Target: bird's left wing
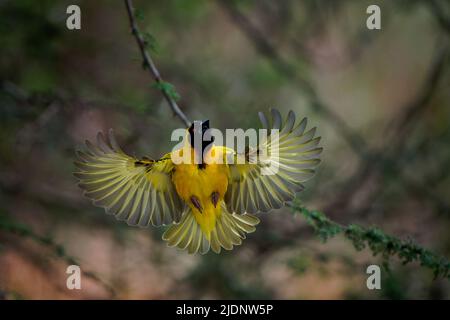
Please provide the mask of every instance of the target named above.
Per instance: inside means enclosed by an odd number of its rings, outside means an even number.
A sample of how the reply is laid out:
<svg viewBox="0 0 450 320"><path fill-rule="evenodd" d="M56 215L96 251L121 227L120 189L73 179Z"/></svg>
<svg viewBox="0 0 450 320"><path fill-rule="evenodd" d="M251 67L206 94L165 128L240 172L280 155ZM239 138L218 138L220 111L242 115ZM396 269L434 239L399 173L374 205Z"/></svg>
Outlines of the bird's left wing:
<svg viewBox="0 0 450 320"><path fill-rule="evenodd" d="M151 160L146 158L139 160L124 153L118 145L111 129L108 135L108 142L100 132L97 136L97 146L86 140L88 151L77 151L78 159L75 164L79 170L73 174L80 180L79 186L85 190L85 195L92 200L95 205L105 208L106 212L115 215L117 219L126 221L130 225L145 227L151 223L156 226L180 221L181 215L184 209L184 204L177 194L171 178L173 164L169 154L157 160Z"/></svg>
<svg viewBox="0 0 450 320"><path fill-rule="evenodd" d="M260 119L265 129L275 129L277 134L268 133L268 137L262 141L254 148L249 148L247 152L241 155L234 153L233 164L229 164L230 172L229 185L225 197L225 201L230 212L243 213L249 213L266 212L272 209L280 208L286 202L293 200L296 194L304 188L302 183L312 177L316 167L320 161L319 156L323 148L316 147L320 141L320 137L315 137L316 128L306 131L307 121L305 117L297 124L294 112L290 111L286 120L282 121L279 110L271 109L271 122L264 113L259 113ZM238 158L246 162L239 164Z"/></svg>

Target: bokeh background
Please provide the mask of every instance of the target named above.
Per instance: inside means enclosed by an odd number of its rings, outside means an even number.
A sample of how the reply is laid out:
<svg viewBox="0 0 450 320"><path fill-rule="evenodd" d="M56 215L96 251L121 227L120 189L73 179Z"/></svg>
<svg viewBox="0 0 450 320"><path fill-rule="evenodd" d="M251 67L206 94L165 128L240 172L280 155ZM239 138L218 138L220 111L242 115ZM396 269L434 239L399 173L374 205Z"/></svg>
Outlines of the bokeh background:
<svg viewBox="0 0 450 320"><path fill-rule="evenodd" d="M450 287L448 279L433 279L433 273L415 263L404 266L391 258L389 271L382 269L382 290L367 290L365 267L383 262L366 250L357 252L349 241L339 236L323 244L301 216L286 208L264 215L256 232L231 252L192 256L168 247L161 239L163 228L135 229L115 220L84 198L73 176L74 150L81 147L85 139L94 139L97 132L113 128L123 148L131 155L159 157L173 147L169 134L182 123L173 115L142 64L142 60L131 32L123 1L62 1L2 0L0 8L0 297L10 299L154 299L175 298L398 299L450 299ZM291 109L318 127L324 149L322 165L299 198L307 207L323 210L330 218L343 224L358 223L367 226L375 225L399 238L411 238L442 256L450 256L449 212L450 196L450 103L448 54L450 3L437 0L354 1L310 0L259 1L156 0L135 2L141 29L145 33L153 57L164 78L175 85L181 97L178 104L191 119L209 119L216 128L258 127L257 112L275 106L285 112ZM83 270L81 291L66 289L66 266L77 262ZM366 29L366 9L371 3L381 6L382 30ZM70 3L81 6L81 30L66 30L66 8Z"/></svg>

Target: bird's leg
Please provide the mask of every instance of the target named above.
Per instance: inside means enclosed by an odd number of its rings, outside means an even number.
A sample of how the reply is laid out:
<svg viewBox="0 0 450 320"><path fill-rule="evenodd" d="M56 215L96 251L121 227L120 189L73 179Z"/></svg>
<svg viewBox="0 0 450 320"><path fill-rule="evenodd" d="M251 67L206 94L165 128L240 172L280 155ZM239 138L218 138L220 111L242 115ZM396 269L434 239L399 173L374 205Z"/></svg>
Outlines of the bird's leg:
<svg viewBox="0 0 450 320"><path fill-rule="evenodd" d="M219 192L215 191L211 194L211 199L214 206L215 207L216 207L219 200Z"/></svg>
<svg viewBox="0 0 450 320"><path fill-rule="evenodd" d="M190 199L195 208L197 208L200 213L202 213L202 209L203 211L199 198L195 196L191 196Z"/></svg>

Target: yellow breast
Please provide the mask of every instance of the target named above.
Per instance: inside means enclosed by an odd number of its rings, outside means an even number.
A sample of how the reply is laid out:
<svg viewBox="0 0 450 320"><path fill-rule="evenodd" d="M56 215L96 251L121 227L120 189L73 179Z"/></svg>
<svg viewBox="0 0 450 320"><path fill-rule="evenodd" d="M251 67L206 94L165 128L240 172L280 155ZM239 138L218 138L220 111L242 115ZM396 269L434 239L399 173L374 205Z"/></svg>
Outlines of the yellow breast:
<svg viewBox="0 0 450 320"><path fill-rule="evenodd" d="M215 226L216 219L221 213L221 205L228 186L228 169L227 165L214 163L208 164L203 167L193 163L187 164L183 164L175 165L172 177L176 190L179 195L191 208L196 220L199 224L203 231L208 236ZM192 195L199 199L202 209L201 213L191 202ZM215 191L219 194L219 201L215 207L212 201L212 195ZM215 153L213 146L211 153Z"/></svg>

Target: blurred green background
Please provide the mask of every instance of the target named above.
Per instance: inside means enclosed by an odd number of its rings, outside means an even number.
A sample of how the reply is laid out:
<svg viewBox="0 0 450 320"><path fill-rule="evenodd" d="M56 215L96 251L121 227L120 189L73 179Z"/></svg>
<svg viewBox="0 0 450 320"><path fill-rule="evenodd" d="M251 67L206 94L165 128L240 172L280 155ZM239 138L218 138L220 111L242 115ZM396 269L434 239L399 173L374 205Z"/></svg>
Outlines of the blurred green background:
<svg viewBox="0 0 450 320"><path fill-rule="evenodd" d="M357 252L347 240L339 237L322 244L302 217L284 208L263 216L257 231L231 252L192 256L169 247L161 240L162 228L136 229L115 220L84 198L72 174L75 149L81 147L85 139L94 139L97 132L113 128L122 147L131 155L159 157L171 149L170 132L182 124L172 113L142 66L141 56L131 32L123 1L44 1L20 0L0 2L0 299L70 299L117 298L128 299L201 298L371 299L450 298L449 280L433 278L432 273L416 264L404 266L392 259L389 270L382 270L382 289L370 291L366 286L366 266L383 262L368 251ZM291 109L318 127L324 149L320 168L299 198L307 207L320 209L337 222L376 225L397 237L413 239L443 256L450 256L449 212L450 194L450 103L448 55L450 3L437 0L353 1L311 0L259 1L155 0L133 2L139 11L139 24L149 42L151 53L164 79L174 84L181 97L179 105L191 119L209 119L217 129L259 127L257 112L274 106L285 112ZM73 256L84 272L81 290L67 290L65 271ZM382 30L366 29L366 7L373 3L381 6ZM81 30L66 29L67 5L78 4L81 9Z"/></svg>

